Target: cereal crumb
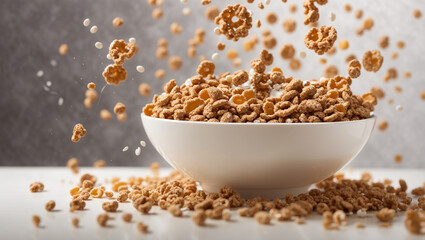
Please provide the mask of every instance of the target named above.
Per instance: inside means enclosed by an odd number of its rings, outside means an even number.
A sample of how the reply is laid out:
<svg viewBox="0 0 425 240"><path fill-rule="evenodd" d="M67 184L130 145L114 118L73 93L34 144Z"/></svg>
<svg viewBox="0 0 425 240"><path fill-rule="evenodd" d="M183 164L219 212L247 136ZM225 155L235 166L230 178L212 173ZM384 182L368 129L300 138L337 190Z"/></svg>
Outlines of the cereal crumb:
<svg viewBox="0 0 425 240"><path fill-rule="evenodd" d="M160 19L163 15L163 10L160 8L156 8L152 10L152 18L156 20Z"/></svg>
<svg viewBox="0 0 425 240"><path fill-rule="evenodd" d="M122 220L125 222L130 223L132 219L132 214L130 213L126 213L122 215Z"/></svg>
<svg viewBox="0 0 425 240"><path fill-rule="evenodd" d="M117 201L113 201L111 202L103 202L102 207L102 209L108 212L116 212L118 208L119 205Z"/></svg>
<svg viewBox="0 0 425 240"><path fill-rule="evenodd" d="M45 208L47 211L52 211L55 207L56 204L54 200L50 200L50 201L46 203Z"/></svg>
<svg viewBox="0 0 425 240"><path fill-rule="evenodd" d="M169 68L175 71L179 70L182 67L183 63L182 59L178 56L171 56L169 59L168 64Z"/></svg>
<svg viewBox="0 0 425 240"><path fill-rule="evenodd" d="M73 130L73 134L71 138L71 139L73 142L77 142L80 141L81 138L85 136L87 132L83 125L80 123L79 123L75 125Z"/></svg>
<svg viewBox="0 0 425 240"><path fill-rule="evenodd" d="M207 215L206 215L204 210L197 210L193 216L192 217L193 222L197 225L200 226L206 225L205 224L205 222L207 218Z"/></svg>
<svg viewBox="0 0 425 240"><path fill-rule="evenodd" d="M112 23L115 28L117 28L121 27L124 23L123 19L119 17L115 17L112 22Z"/></svg>
<svg viewBox="0 0 425 240"><path fill-rule="evenodd" d="M257 212L254 216L255 219L258 223L263 224L270 224L271 218L271 217L268 212L262 211L258 211L260 212Z"/></svg>
<svg viewBox="0 0 425 240"><path fill-rule="evenodd" d="M421 11L419 9L415 9L413 12L413 16L416 18L420 18L422 15Z"/></svg>
<svg viewBox="0 0 425 240"><path fill-rule="evenodd" d="M171 205L168 209L168 210L172 215L176 217L180 217L182 216L182 212L179 206L177 205Z"/></svg>
<svg viewBox="0 0 425 240"><path fill-rule="evenodd" d="M33 215L32 218L33 225L36 227L39 227L41 220L41 218L37 215Z"/></svg>
<svg viewBox="0 0 425 240"><path fill-rule="evenodd" d="M67 44L61 44L59 47L59 54L62 55L66 55L68 52L69 48Z"/></svg>
<svg viewBox="0 0 425 240"><path fill-rule="evenodd" d="M144 97L146 97L150 95L152 91L150 85L147 83L141 83L138 88L139 94Z"/></svg>
<svg viewBox="0 0 425 240"><path fill-rule="evenodd" d="M102 109L100 112L100 116L102 120L107 121L108 121L112 119L112 115L111 112L106 109Z"/></svg>
<svg viewBox="0 0 425 240"><path fill-rule="evenodd" d="M345 50L349 48L349 44L348 40L344 39L338 42L340 43L338 45L341 50Z"/></svg>
<svg viewBox="0 0 425 240"><path fill-rule="evenodd" d="M97 220L98 224L102 227L105 227L107 225L107 221L110 219L113 219L109 217L107 213L101 213L103 214L99 214L97 218Z"/></svg>
<svg viewBox="0 0 425 240"><path fill-rule="evenodd" d="M89 84L88 82L87 88L90 89L95 89L95 85L96 87L95 83L91 82Z"/></svg>
<svg viewBox="0 0 425 240"><path fill-rule="evenodd" d="M103 160L98 160L93 163L93 167L98 168L102 168L106 166L106 162Z"/></svg>
<svg viewBox="0 0 425 240"><path fill-rule="evenodd" d="M374 22L372 18L368 18L364 20L363 25L363 29L368 30L369 30L374 26Z"/></svg>
<svg viewBox="0 0 425 240"><path fill-rule="evenodd" d="M394 158L395 163L401 163L403 159L401 155L395 155Z"/></svg>
<svg viewBox="0 0 425 240"><path fill-rule="evenodd" d="M181 25L176 22L173 22L170 26L170 30L172 34L179 34L181 33L183 29L182 29Z"/></svg>
<svg viewBox="0 0 425 240"><path fill-rule="evenodd" d="M128 150L129 148L130 147L126 146L121 150L124 152Z"/></svg>
<svg viewBox="0 0 425 240"><path fill-rule="evenodd" d="M357 9L355 12L355 16L357 19L361 19L363 16L363 10L361 9Z"/></svg>
<svg viewBox="0 0 425 240"><path fill-rule="evenodd" d="M286 19L282 22L282 24L283 28L285 32L290 33L294 32L296 29L296 21L294 19L290 18Z"/></svg>
<svg viewBox="0 0 425 240"><path fill-rule="evenodd" d="M364 224L360 222L356 222L355 225L356 228L365 228L365 225Z"/></svg>
<svg viewBox="0 0 425 240"><path fill-rule="evenodd" d="M77 158L70 158L67 162L67 167L75 174L77 174L79 171L79 162Z"/></svg>
<svg viewBox="0 0 425 240"><path fill-rule="evenodd" d="M79 223L79 219L77 218L73 218L72 221L72 225L76 228L78 228Z"/></svg>
<svg viewBox="0 0 425 240"><path fill-rule="evenodd" d="M44 184L40 182L35 182L31 184L30 187L30 191L33 192L42 192L44 189Z"/></svg>
<svg viewBox="0 0 425 240"><path fill-rule="evenodd" d="M137 229L138 229L140 233L147 233L148 231L148 226L146 225L142 222L138 222L137 225Z"/></svg>
<svg viewBox="0 0 425 240"><path fill-rule="evenodd" d="M392 221L396 214L394 209L382 208L378 213L377 211L375 215L378 220L382 222L392 222Z"/></svg>
<svg viewBox="0 0 425 240"><path fill-rule="evenodd" d="M114 108L114 113L118 115L121 114L125 113L126 111L126 107L123 103L119 102L117 102Z"/></svg>
<svg viewBox="0 0 425 240"><path fill-rule="evenodd" d="M219 9L215 6L211 6L207 8L206 7L205 13L205 17L210 21L214 21L215 19L220 13Z"/></svg>

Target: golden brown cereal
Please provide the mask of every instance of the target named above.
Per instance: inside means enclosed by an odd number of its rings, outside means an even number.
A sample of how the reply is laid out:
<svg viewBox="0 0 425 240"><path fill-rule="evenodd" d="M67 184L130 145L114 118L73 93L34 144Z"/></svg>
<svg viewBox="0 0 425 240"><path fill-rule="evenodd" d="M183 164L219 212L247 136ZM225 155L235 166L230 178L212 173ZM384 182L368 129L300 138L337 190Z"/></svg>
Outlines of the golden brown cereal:
<svg viewBox="0 0 425 240"><path fill-rule="evenodd" d="M353 60L351 60L348 65L348 70L347 68L348 73L351 78L358 78L360 76L361 72L361 65L359 61L355 59Z"/></svg>
<svg viewBox="0 0 425 240"><path fill-rule="evenodd" d="M251 15L248 11L245 6L238 4L233 5L228 5L215 19L215 24L217 24L221 34L225 35L228 40L238 41L240 37L241 38L248 36L248 32L252 25L252 19ZM238 18L238 20L234 22L233 18Z"/></svg>
<svg viewBox="0 0 425 240"><path fill-rule="evenodd" d="M132 218L132 214L130 213L126 213L122 215L122 219L123 221L128 223L131 222Z"/></svg>
<svg viewBox="0 0 425 240"><path fill-rule="evenodd" d="M138 229L140 233L147 233L148 231L148 225L143 224L145 223L139 222L137 224L137 229Z"/></svg>
<svg viewBox="0 0 425 240"><path fill-rule="evenodd" d="M238 57L238 53L236 49L229 49L227 52L227 58L232 60Z"/></svg>
<svg viewBox="0 0 425 240"><path fill-rule="evenodd" d="M159 80L165 77L166 73L167 72L163 69L158 69L157 71L156 69L155 76L158 80ZM148 96L150 94L149 92Z"/></svg>
<svg viewBox="0 0 425 240"><path fill-rule="evenodd" d="M335 29L333 27L329 26L321 26L319 29L314 27L310 29L307 35L305 36L304 41L305 46L309 49L314 50L317 54L321 55L327 52L333 45L337 38L337 33Z"/></svg>
<svg viewBox="0 0 425 240"><path fill-rule="evenodd" d="M323 76L327 78L331 78L337 75L338 73L338 68L334 65L329 65L324 69Z"/></svg>
<svg viewBox="0 0 425 240"><path fill-rule="evenodd" d="M183 63L182 59L178 56L171 56L169 59L168 64L169 68L175 71L179 70L182 67Z"/></svg>
<svg viewBox="0 0 425 240"><path fill-rule="evenodd" d="M386 130L388 126L388 122L385 120L381 120L378 124L378 128L380 131L384 131Z"/></svg>
<svg viewBox="0 0 425 240"><path fill-rule="evenodd" d="M164 58L168 57L168 49L165 47L158 47L156 51L156 57L159 59L166 59Z"/></svg>
<svg viewBox="0 0 425 240"><path fill-rule="evenodd" d="M264 38L262 40L263 46L268 49L271 49L275 47L277 43L277 41L275 37L271 35L266 35L268 36L264 36Z"/></svg>
<svg viewBox="0 0 425 240"><path fill-rule="evenodd" d="M172 215L176 217L180 217L182 216L182 212L179 206L177 205L171 205L168 209L168 210Z"/></svg>
<svg viewBox="0 0 425 240"><path fill-rule="evenodd" d="M192 217L193 222L197 225L200 226L206 225L205 224L205 222L207 218L207 215L206 215L204 210L197 210L193 216Z"/></svg>
<svg viewBox="0 0 425 240"><path fill-rule="evenodd" d="M363 16L363 10L361 9L357 9L355 12L355 16L357 19L361 19Z"/></svg>
<svg viewBox="0 0 425 240"><path fill-rule="evenodd" d="M320 58L319 61L321 64L326 64L327 63L327 59L323 58Z"/></svg>
<svg viewBox="0 0 425 240"><path fill-rule="evenodd" d="M338 42L340 43L338 45L341 50L345 50L349 48L349 44L348 40L344 39Z"/></svg>
<svg viewBox="0 0 425 240"><path fill-rule="evenodd" d="M286 18L288 19L285 19L282 23L283 28L285 32L290 33L294 32L296 28L296 22L295 20L291 18Z"/></svg>
<svg viewBox="0 0 425 240"><path fill-rule="evenodd" d="M388 47L389 43L389 37L387 36L383 36L379 39L379 43L378 43L380 47L384 49Z"/></svg>
<svg viewBox="0 0 425 240"><path fill-rule="evenodd" d="M214 74L215 66L216 65L212 62L210 61L202 61L199 65L197 69L197 73L204 77L206 77L211 74Z"/></svg>
<svg viewBox="0 0 425 240"><path fill-rule="evenodd" d="M364 53L363 58L363 66L365 70L371 72L371 71L376 72L379 70L382 65L383 61L383 57L381 55L379 50L374 50L372 51L368 51Z"/></svg>
<svg viewBox="0 0 425 240"><path fill-rule="evenodd" d="M384 222L392 222L392 221L396 214L394 209L393 209L384 208L380 210L380 211L375 214L379 221Z"/></svg>
<svg viewBox="0 0 425 240"><path fill-rule="evenodd" d="M90 180L84 180L82 186L83 189L92 189L94 187L94 183Z"/></svg>
<svg viewBox="0 0 425 240"><path fill-rule="evenodd" d="M107 221L111 219L113 219L109 217L107 213L101 213L103 214L99 214L97 218L97 220L98 224L102 227L105 227L107 225Z"/></svg>
<svg viewBox="0 0 425 240"><path fill-rule="evenodd" d="M111 65L109 65L107 66L102 74L105 79L105 80L109 85L113 84L114 85L119 85L120 82L126 80L127 72L125 68L121 65L115 64Z"/></svg>
<svg viewBox="0 0 425 240"><path fill-rule="evenodd" d="M45 208L47 211L51 211L55 208L55 204L56 205L54 200L50 200L50 201L46 203Z"/></svg>
<svg viewBox="0 0 425 240"><path fill-rule="evenodd" d="M421 11L419 9L415 9L413 12L413 16L416 18L420 18L422 15Z"/></svg>
<svg viewBox="0 0 425 240"><path fill-rule="evenodd" d="M268 212L262 211L260 211L256 213L254 217L257 222L261 224L270 224L271 218L271 217Z"/></svg>
<svg viewBox="0 0 425 240"><path fill-rule="evenodd" d="M304 12L304 19L303 21L304 25L312 24L316 23L319 19L319 17L320 17L318 8L314 5L315 0L306 0L303 2Z"/></svg>
<svg viewBox="0 0 425 240"><path fill-rule="evenodd" d="M258 20L255 22L255 26L258 28L262 27L261 26L261 22L262 21Z"/></svg>
<svg viewBox="0 0 425 240"><path fill-rule="evenodd" d="M73 196L78 195L80 192L80 187L75 187L70 190L70 195Z"/></svg>
<svg viewBox="0 0 425 240"><path fill-rule="evenodd" d="M225 49L226 45L223 43L219 42L218 44L217 42L217 48L219 51L223 51Z"/></svg>
<svg viewBox="0 0 425 240"><path fill-rule="evenodd" d="M259 1L257 5L259 9L264 9L264 4L263 3Z"/></svg>
<svg viewBox="0 0 425 240"><path fill-rule="evenodd" d="M73 134L71 138L72 141L74 142L78 142L81 138L85 136L87 132L83 125L80 123L79 123L75 125L73 130Z"/></svg>
<svg viewBox="0 0 425 240"><path fill-rule="evenodd" d="M394 160L396 163L401 163L403 159L401 155L395 155Z"/></svg>
<svg viewBox="0 0 425 240"><path fill-rule="evenodd" d="M41 218L37 215L33 215L32 217L32 221L35 227L39 227L41 220Z"/></svg>
<svg viewBox="0 0 425 240"><path fill-rule="evenodd" d="M71 212L77 210L83 210L85 208L86 204L82 199L78 198L74 199L70 202L70 210Z"/></svg>
<svg viewBox="0 0 425 240"><path fill-rule="evenodd" d="M211 3L211 0L201 0L201 4L203 5L207 5Z"/></svg>
<svg viewBox="0 0 425 240"><path fill-rule="evenodd" d="M91 82L87 85L88 90L89 89L95 89L95 85L96 87L95 83Z"/></svg>
<svg viewBox="0 0 425 240"><path fill-rule="evenodd" d="M62 55L66 55L69 49L68 45L66 44L61 44L59 47L59 54Z"/></svg>
<svg viewBox="0 0 425 240"><path fill-rule="evenodd" d="M150 85L147 83L141 83L138 88L139 94L142 96L146 97L150 95L152 91Z"/></svg>
<svg viewBox="0 0 425 240"><path fill-rule="evenodd" d="M289 10L291 13L295 13L297 10L297 5L295 4L290 4L289 6Z"/></svg>
<svg viewBox="0 0 425 240"><path fill-rule="evenodd" d="M67 167L71 170L72 170L73 173L77 174L79 171L79 163L77 158L70 158L67 162Z"/></svg>
<svg viewBox="0 0 425 240"><path fill-rule="evenodd" d="M112 22L112 23L115 28L117 28L121 27L124 23L123 19L119 17L115 17Z"/></svg>
<svg viewBox="0 0 425 240"><path fill-rule="evenodd" d="M123 39L119 40L115 39L111 44L109 48L109 55L114 62L118 65L122 65L125 61L126 59L130 59L136 54L137 48L135 44L136 43L126 43Z"/></svg>
<svg viewBox="0 0 425 240"><path fill-rule="evenodd" d="M103 194L106 194L104 195L110 199L114 198L113 197L113 192L107 191Z"/></svg>
<svg viewBox="0 0 425 240"><path fill-rule="evenodd" d="M173 22L170 26L170 30L172 34L180 34L182 32L182 28L181 25L176 22Z"/></svg>
<svg viewBox="0 0 425 240"><path fill-rule="evenodd" d="M126 111L126 107L123 103L119 102L117 102L114 108L114 113L118 115L121 114L125 113Z"/></svg>
<svg viewBox="0 0 425 240"><path fill-rule="evenodd" d="M156 8L152 10L152 18L156 20L160 19L163 15L163 10L160 8Z"/></svg>
<svg viewBox="0 0 425 240"><path fill-rule="evenodd" d="M106 166L106 162L103 160L98 160L93 163L93 167L98 168L102 168Z"/></svg>
<svg viewBox="0 0 425 240"><path fill-rule="evenodd" d="M217 16L218 16L220 12L218 8L215 6L211 6L207 8L206 7L205 13L205 17L210 21L214 21Z"/></svg>
<svg viewBox="0 0 425 240"><path fill-rule="evenodd" d="M399 86L394 86L394 90L398 93L401 93L402 92L402 88Z"/></svg>
<svg viewBox="0 0 425 240"><path fill-rule="evenodd" d="M405 43L402 41L398 41L397 43L397 47L401 49L403 49L405 47Z"/></svg>
<svg viewBox="0 0 425 240"><path fill-rule="evenodd" d="M108 212L116 212L118 208L119 205L117 201L112 201L114 202L104 202L102 205L102 209Z"/></svg>
<svg viewBox="0 0 425 240"><path fill-rule="evenodd" d="M277 22L278 18L278 16L273 12L268 12L266 15L266 21L270 24L275 24Z"/></svg>
<svg viewBox="0 0 425 240"><path fill-rule="evenodd" d="M79 223L79 219L77 218L73 218L72 221L72 225L77 228L78 228Z"/></svg>
<svg viewBox="0 0 425 240"><path fill-rule="evenodd" d="M112 114L106 109L102 109L100 112L100 116L102 120L107 121L111 120L112 116Z"/></svg>
<svg viewBox="0 0 425 240"><path fill-rule="evenodd" d="M290 70L296 71L300 69L301 67L301 61L297 60L299 59L293 58L291 60L290 58L289 67L292 69Z"/></svg>
<svg viewBox="0 0 425 240"><path fill-rule="evenodd" d="M368 18L364 20L363 25L363 29L368 30L369 30L374 26L374 22L372 18Z"/></svg>
<svg viewBox="0 0 425 240"><path fill-rule="evenodd" d="M379 87L372 87L370 90L370 91L375 97L380 99L384 97L385 95L384 91Z"/></svg>
<svg viewBox="0 0 425 240"><path fill-rule="evenodd" d="M290 59L294 57L295 53L295 49L292 44L284 44L281 49L280 52L282 58L285 59Z"/></svg>
<svg viewBox="0 0 425 240"><path fill-rule="evenodd" d="M420 94L421 99L424 100L425 100L425 91L422 91Z"/></svg>
<svg viewBox="0 0 425 240"><path fill-rule="evenodd" d="M264 65L269 66L272 64L273 64L273 55L266 50L264 48L260 53L260 59Z"/></svg>
<svg viewBox="0 0 425 240"><path fill-rule="evenodd" d="M391 58L393 59L397 59L398 58L398 54L399 53L395 52L391 54Z"/></svg>

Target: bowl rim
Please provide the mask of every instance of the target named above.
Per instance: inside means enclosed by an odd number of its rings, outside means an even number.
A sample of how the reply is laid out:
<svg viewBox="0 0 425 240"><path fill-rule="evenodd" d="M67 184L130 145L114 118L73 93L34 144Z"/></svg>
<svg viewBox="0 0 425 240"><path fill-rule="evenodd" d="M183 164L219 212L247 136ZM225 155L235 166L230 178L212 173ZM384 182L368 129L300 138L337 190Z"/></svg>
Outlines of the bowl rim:
<svg viewBox="0 0 425 240"><path fill-rule="evenodd" d="M251 125L260 126L308 126L327 125L331 125L352 124L361 122L374 121L377 119L376 115L372 112L370 117L365 119L348 121L325 122L309 123L255 123L251 122L247 123L242 123L214 122L192 121L177 120L165 119L161 118L157 118L145 115L142 111L141 116L142 120L144 118L142 117L154 119L159 121L168 122L174 122L184 124L190 124L211 125L215 125L246 126L253 126Z"/></svg>

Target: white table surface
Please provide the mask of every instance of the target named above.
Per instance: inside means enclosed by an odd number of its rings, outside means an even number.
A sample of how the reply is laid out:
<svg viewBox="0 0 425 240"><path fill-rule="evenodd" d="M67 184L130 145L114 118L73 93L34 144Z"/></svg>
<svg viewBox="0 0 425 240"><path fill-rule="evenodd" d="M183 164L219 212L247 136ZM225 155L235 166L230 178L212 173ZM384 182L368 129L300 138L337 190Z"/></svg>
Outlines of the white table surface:
<svg viewBox="0 0 425 240"><path fill-rule="evenodd" d="M96 222L97 215L104 212L101 207L101 203L109 200L105 198L86 201L86 210L69 213L69 206L70 198L69 189L79 181L79 175L75 175L69 170L64 167L0 167L0 239L4 240L13 239L112 239L257 239L394 239L425 239L425 236L416 236L408 233L404 226L404 213L399 213L393 222L393 226L389 228L378 227L378 221L371 212L367 218L359 218L355 215L348 217L349 226L333 231L325 230L322 226L322 217L315 213L308 216L305 224L299 225L293 222L279 222L273 220L271 225L259 225L253 218L242 218L237 215L236 211L232 211L232 221L226 222L219 220L207 220L207 226L203 227L196 226L186 212L182 218L174 218L166 211L162 210L155 206L149 215L143 215L135 210L131 203L120 203L118 212L108 214L117 218L109 222L110 227L102 228ZM406 180L410 190L415 187L421 186L425 181L425 169L368 169L375 181L390 179L398 186L398 179L402 178ZM81 168L79 173L90 173L96 175L102 184L106 177L117 176L125 180L129 176L146 176L150 172L145 168L129 168L108 167L101 169ZM38 193L31 193L28 186L35 181L41 181L45 186L45 191ZM150 230L148 234L140 234L136 227L136 221L141 221L148 225ZM50 200L56 200L56 212L47 212L44 208L45 203ZM347 177L358 178L364 169L354 169L346 172ZM121 216L125 211L133 214L132 223L126 223L122 221ZM41 227L37 228L33 226L31 218L35 214L41 217ZM74 228L70 222L75 217L80 219L80 228ZM367 226L363 229L357 229L354 224L359 221ZM163 169L161 175L169 172ZM108 189L111 185L105 185Z"/></svg>

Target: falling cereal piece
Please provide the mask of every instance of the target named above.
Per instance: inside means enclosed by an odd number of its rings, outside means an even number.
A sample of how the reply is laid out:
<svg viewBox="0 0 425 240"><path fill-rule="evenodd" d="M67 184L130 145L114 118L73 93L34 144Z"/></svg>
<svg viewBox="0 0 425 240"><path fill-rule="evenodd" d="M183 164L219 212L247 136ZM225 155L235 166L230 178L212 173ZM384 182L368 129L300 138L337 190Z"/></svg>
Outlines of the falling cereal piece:
<svg viewBox="0 0 425 240"><path fill-rule="evenodd" d="M403 159L401 155L395 155L394 159L395 163L401 163Z"/></svg>
<svg viewBox="0 0 425 240"><path fill-rule="evenodd" d="M102 49L103 48L103 44L101 42L97 42L96 41L95 46L97 49Z"/></svg>
<svg viewBox="0 0 425 240"><path fill-rule="evenodd" d="M59 50L58 50L60 55L66 55L69 49L68 45L66 44L62 44L59 46Z"/></svg>
<svg viewBox="0 0 425 240"><path fill-rule="evenodd" d="M129 148L130 147L126 146L121 150L124 152L126 152Z"/></svg>
<svg viewBox="0 0 425 240"><path fill-rule="evenodd" d="M181 0L179 1L183 4L187 4L188 2L188 0Z"/></svg>
<svg viewBox="0 0 425 240"><path fill-rule="evenodd" d="M146 83L141 83L138 88L139 94L144 97L146 97L150 95L152 91L150 85Z"/></svg>
<svg viewBox="0 0 425 240"><path fill-rule="evenodd" d="M413 16L418 19L419 18L421 18L422 14L420 10L419 9L415 9L413 12Z"/></svg>
<svg viewBox="0 0 425 240"><path fill-rule="evenodd" d="M95 89L95 85L96 87L95 83L91 82L89 84L88 82L87 88L90 89Z"/></svg>
<svg viewBox="0 0 425 240"><path fill-rule="evenodd" d="M112 23L115 28L117 28L121 27L124 23L123 19L119 17L117 17L113 19Z"/></svg>
<svg viewBox="0 0 425 240"><path fill-rule="evenodd" d="M87 18L83 21L83 25L86 27L88 27L90 24L90 20L91 19Z"/></svg>
<svg viewBox="0 0 425 240"><path fill-rule="evenodd" d="M388 122L385 120L381 120L378 124L377 126L380 131L385 131L388 127Z"/></svg>
<svg viewBox="0 0 425 240"><path fill-rule="evenodd" d="M301 54L299 54L301 58L304 58L308 55L303 51L301 52L299 53Z"/></svg>
<svg viewBox="0 0 425 240"><path fill-rule="evenodd" d="M142 66L140 65L139 64L136 68L137 71L141 73L143 73L145 70L146 69Z"/></svg>
<svg viewBox="0 0 425 240"><path fill-rule="evenodd" d="M75 125L73 130L73 134L71 138L71 139L73 142L77 142L83 137L86 135L87 131L81 123L79 123Z"/></svg>
<svg viewBox="0 0 425 240"><path fill-rule="evenodd" d="M78 228L79 223L79 219L77 218L73 218L72 221L72 225L76 228Z"/></svg>
<svg viewBox="0 0 425 240"><path fill-rule="evenodd" d="M90 29L90 33L91 33L93 34L97 32L98 28L96 25L94 27L93 25Z"/></svg>
<svg viewBox="0 0 425 240"><path fill-rule="evenodd" d="M424 100L425 100L425 91L422 91L420 94L421 99Z"/></svg>
<svg viewBox="0 0 425 240"><path fill-rule="evenodd" d="M100 116L102 120L107 121L111 120L112 119L112 115L111 112L105 109L102 109L100 112Z"/></svg>
<svg viewBox="0 0 425 240"><path fill-rule="evenodd" d="M398 111L402 111L403 110L403 106L401 105L396 105L396 110Z"/></svg>
<svg viewBox="0 0 425 240"><path fill-rule="evenodd" d="M345 50L349 48L349 44L348 40L344 39L338 42L340 43L338 45L341 50Z"/></svg>
<svg viewBox="0 0 425 240"><path fill-rule="evenodd" d="M397 42L397 46L399 49L403 49L405 46L405 45L404 41L399 41Z"/></svg>
<svg viewBox="0 0 425 240"><path fill-rule="evenodd" d="M361 19L363 16L363 10L359 9L358 8L355 12L355 16L357 19Z"/></svg>
<svg viewBox="0 0 425 240"><path fill-rule="evenodd" d="M33 215L32 218L33 225L36 227L39 227L41 220L39 216L37 215Z"/></svg>
<svg viewBox="0 0 425 240"><path fill-rule="evenodd" d="M36 76L38 77L42 77L44 74L45 73L41 70L39 70L38 72L37 70Z"/></svg>
<svg viewBox="0 0 425 240"><path fill-rule="evenodd" d="M141 142L140 140L140 144L142 147L146 147L146 142L142 140Z"/></svg>
<svg viewBox="0 0 425 240"><path fill-rule="evenodd" d="M141 152L141 148L139 147L137 147L136 151L135 149L135 154L136 156L140 156Z"/></svg>
<svg viewBox="0 0 425 240"><path fill-rule="evenodd" d="M102 168L106 166L106 162L103 160L98 160L93 163L93 167L98 168Z"/></svg>

